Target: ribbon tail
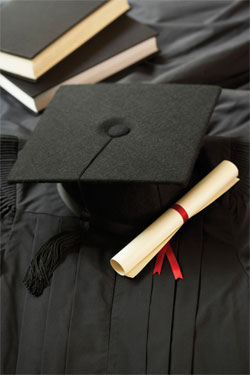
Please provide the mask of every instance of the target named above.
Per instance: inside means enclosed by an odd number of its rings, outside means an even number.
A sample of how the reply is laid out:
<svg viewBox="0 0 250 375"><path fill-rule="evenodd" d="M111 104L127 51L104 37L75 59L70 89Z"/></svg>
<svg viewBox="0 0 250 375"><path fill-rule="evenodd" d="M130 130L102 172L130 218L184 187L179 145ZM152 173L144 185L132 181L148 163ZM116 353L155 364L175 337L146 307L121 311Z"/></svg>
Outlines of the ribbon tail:
<svg viewBox="0 0 250 375"><path fill-rule="evenodd" d="M161 274L161 271L164 259L166 252L165 246L164 246L157 255L157 256L153 272L153 276L156 273Z"/></svg>
<svg viewBox="0 0 250 375"><path fill-rule="evenodd" d="M172 248L170 244L170 242L168 242L165 246L165 253L168 259L173 273L175 278L175 280L180 279L178 278L183 279L183 276L179 265Z"/></svg>

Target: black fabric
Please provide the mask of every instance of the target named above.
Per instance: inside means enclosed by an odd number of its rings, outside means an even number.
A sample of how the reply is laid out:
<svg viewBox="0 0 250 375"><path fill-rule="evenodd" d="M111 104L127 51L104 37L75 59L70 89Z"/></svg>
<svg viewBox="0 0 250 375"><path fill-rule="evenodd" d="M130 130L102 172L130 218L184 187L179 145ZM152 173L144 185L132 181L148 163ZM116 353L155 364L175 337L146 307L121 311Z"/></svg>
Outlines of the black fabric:
<svg viewBox="0 0 250 375"><path fill-rule="evenodd" d="M80 179L84 181L120 181L161 182L185 185L188 181L212 112L221 89L211 86L173 85L149 85L143 84L123 85L100 84L96 85L65 86L60 88L50 104L30 140L26 145L10 175L9 180L13 182L24 181L71 181ZM107 131L116 124L124 124L131 130L124 137L112 138Z"/></svg>
<svg viewBox="0 0 250 375"><path fill-rule="evenodd" d="M36 83L30 82L19 78L7 73L1 72L2 75L19 88L29 95L34 98L45 91L90 68L148 39L156 35L156 31L124 15L115 21L70 55L42 76Z"/></svg>
<svg viewBox="0 0 250 375"><path fill-rule="evenodd" d="M245 141L219 137L209 137L198 159L190 182L191 186L224 158L237 163L241 180L233 189L201 213L186 223L174 238L172 245L181 265L184 279L175 282L168 263L165 260L162 276L152 276L154 260L133 280L115 274L109 264L109 259L130 240L129 232L125 235L115 227L114 231L99 227L92 227L83 239L80 251L70 254L54 274L51 284L39 298L31 296L22 285L22 280L32 255L42 244L44 240L61 231L76 228L79 224L78 218L69 218L65 207L65 218L59 210L57 216L46 213L31 207L36 201L25 201L19 195L14 230L5 250L3 258L4 269L10 270L2 276L2 297L8 301L2 315L4 322L3 339L8 340L10 329L17 335L16 345L3 347L3 372L8 373L93 373L222 373L248 373L248 335L249 315L247 298L248 286L246 246L248 242L246 206L249 200L247 168L249 156ZM140 192L144 204L141 209L141 224L145 220L143 210L152 218L162 210L161 201L171 201L163 192L159 195L160 189L153 187ZM122 211L117 210L118 198L115 202L116 223L127 223ZM18 187L29 189L29 197L33 197L39 184L24 185ZM13 310L13 302L18 319L13 327L13 320L6 317L9 311ZM117 191L123 208L123 185L117 184ZM136 211L135 203L127 200L127 213ZM55 185L45 183L48 199ZM107 198L110 208L114 203L107 189ZM85 195L86 202L94 202L94 190L92 198ZM10 288L15 299L7 298ZM90 189L93 184L85 182L85 186ZM59 196L53 204L59 204ZM98 188L96 193L98 210ZM101 219L105 221L105 211ZM138 217L135 226L140 222ZM151 200L150 206L146 203Z"/></svg>
<svg viewBox="0 0 250 375"><path fill-rule="evenodd" d="M0 214L1 218L3 218L12 211L13 215L15 211L16 197L16 189L15 185L9 185L7 181L7 177L17 158L18 146L18 138L11 136L4 136L0 138L0 155L2 162L0 165Z"/></svg>
<svg viewBox="0 0 250 375"><path fill-rule="evenodd" d="M202 2L204 1L188 0L176 1L150 0L145 2L141 0L130 0L132 10L128 14L140 22L144 22L159 32L157 40L161 53L154 57L147 63L129 69L108 80L115 82L119 79L123 82L149 81L153 83L167 82L180 83L196 83L218 85L224 88L244 88L249 89L249 2L242 0L233 1L229 0Z"/></svg>
<svg viewBox="0 0 250 375"><path fill-rule="evenodd" d="M7 178L17 158L19 142L17 137L13 136L9 136L5 135L0 137L0 207L1 229L1 235L0 248L1 254L8 241L10 234L11 229L15 215L16 207L16 186L8 184Z"/></svg>
<svg viewBox="0 0 250 375"><path fill-rule="evenodd" d="M1 51L30 59L34 57L45 48L66 32L76 24L106 2L104 0L76 1L43 1L39 0L29 1L26 0L21 2L17 0L1 5Z"/></svg>

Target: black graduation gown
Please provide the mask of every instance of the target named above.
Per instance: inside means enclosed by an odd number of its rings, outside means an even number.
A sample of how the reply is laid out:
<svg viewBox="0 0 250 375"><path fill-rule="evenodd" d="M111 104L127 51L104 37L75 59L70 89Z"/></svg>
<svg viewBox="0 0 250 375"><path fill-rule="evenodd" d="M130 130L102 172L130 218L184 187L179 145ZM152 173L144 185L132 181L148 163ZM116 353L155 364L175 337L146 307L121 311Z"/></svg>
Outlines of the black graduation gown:
<svg viewBox="0 0 250 375"><path fill-rule="evenodd" d="M16 156L17 142L14 138L2 137L2 145L7 143L6 152L2 152L2 234L1 317L2 321L1 372L7 374L96 374L100 373L119 374L248 374L249 342L249 310L248 217L248 145L243 140L218 137L208 137L195 166L191 185L224 159L232 160L239 168L241 180L237 185L205 210L188 221L174 237L172 244L185 278L176 282L166 259L161 275L153 275L154 260L134 279L118 276L109 265L110 258L132 239L134 235L174 202L183 192L167 186L145 185L134 185L92 184L83 186L83 192L89 209L95 219L83 236L81 248L71 253L54 273L51 284L40 297L35 297L26 290L22 281L32 256L50 237L64 229L75 229L80 221L70 213L58 195L55 184L18 184L8 188L5 177Z"/></svg>

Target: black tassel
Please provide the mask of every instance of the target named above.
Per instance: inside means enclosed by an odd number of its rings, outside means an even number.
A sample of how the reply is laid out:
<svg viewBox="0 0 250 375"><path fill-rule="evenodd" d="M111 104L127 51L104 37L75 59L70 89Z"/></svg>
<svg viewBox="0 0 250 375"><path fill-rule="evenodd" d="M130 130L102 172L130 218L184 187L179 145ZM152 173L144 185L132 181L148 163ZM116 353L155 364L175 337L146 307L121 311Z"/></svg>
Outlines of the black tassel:
<svg viewBox="0 0 250 375"><path fill-rule="evenodd" d="M83 231L81 229L74 231L66 231L58 234L54 236L43 245L38 251L33 258L23 281L25 285L31 294L38 297L43 293L44 289L50 285L50 281L55 270L64 260L69 253L78 249L81 243L82 233Z"/></svg>

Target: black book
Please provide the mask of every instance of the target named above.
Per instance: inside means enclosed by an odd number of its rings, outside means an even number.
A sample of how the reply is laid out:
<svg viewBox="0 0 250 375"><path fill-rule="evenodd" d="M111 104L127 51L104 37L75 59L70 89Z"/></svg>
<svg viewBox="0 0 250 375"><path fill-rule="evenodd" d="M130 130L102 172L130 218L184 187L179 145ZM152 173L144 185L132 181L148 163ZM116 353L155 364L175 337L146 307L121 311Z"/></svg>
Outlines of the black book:
<svg viewBox="0 0 250 375"><path fill-rule="evenodd" d="M24 80L12 75L2 72L0 75L0 86L20 101L26 106L34 112L38 112L47 106L57 90L63 84L77 84L96 83L149 56L158 51L156 40L157 33L152 29L124 15L110 25L84 45L53 68L42 77L35 83Z"/></svg>
<svg viewBox="0 0 250 375"><path fill-rule="evenodd" d="M42 75L120 16L130 8L126 0L52 0L48 1L34 0L12 0L1 6L1 36L0 59L0 69L34 80L38 79Z"/></svg>

